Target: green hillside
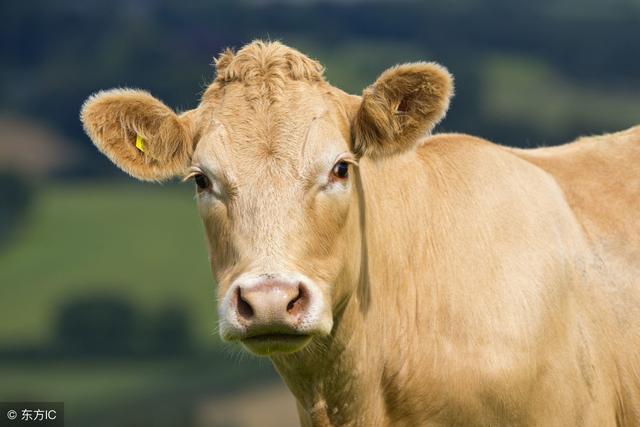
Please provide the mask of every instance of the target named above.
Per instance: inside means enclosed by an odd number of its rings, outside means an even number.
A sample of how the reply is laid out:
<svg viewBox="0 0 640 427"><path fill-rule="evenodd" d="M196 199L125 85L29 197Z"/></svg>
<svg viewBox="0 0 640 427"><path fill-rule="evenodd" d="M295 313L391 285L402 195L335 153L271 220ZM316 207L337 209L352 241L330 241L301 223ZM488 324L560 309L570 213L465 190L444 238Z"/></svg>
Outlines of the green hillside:
<svg viewBox="0 0 640 427"><path fill-rule="evenodd" d="M163 186L130 183L126 184L88 184L58 185L39 189L25 229L18 232L15 243L0 254L0 310L3 320L0 324L0 343L46 343L55 331L57 309L70 298L89 295L114 294L124 297L143 312L152 312L165 306L178 304L187 307L197 343L206 347L220 340L214 335L216 306L214 284L209 270L203 232L190 184Z"/></svg>

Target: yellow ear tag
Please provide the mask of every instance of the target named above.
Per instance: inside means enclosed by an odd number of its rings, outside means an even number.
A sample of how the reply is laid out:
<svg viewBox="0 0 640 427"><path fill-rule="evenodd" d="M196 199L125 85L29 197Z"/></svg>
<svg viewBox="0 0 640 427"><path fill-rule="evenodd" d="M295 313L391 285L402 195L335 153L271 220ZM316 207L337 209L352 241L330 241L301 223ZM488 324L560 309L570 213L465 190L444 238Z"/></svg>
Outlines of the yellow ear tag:
<svg viewBox="0 0 640 427"><path fill-rule="evenodd" d="M144 143L144 139L139 135L137 135L136 138L135 147L139 150L144 153L145 149Z"/></svg>

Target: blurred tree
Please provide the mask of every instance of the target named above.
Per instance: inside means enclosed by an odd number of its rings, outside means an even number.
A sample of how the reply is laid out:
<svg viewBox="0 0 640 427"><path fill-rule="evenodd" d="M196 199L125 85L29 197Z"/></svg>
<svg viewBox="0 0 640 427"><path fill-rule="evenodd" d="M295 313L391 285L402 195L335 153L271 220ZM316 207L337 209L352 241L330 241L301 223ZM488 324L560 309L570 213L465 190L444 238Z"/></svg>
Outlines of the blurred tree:
<svg viewBox="0 0 640 427"><path fill-rule="evenodd" d="M148 326L149 332L149 351L153 354L161 356L169 356L182 355L188 353L192 348L191 324L186 307L179 305L171 305L163 308L153 316L151 318Z"/></svg>
<svg viewBox="0 0 640 427"><path fill-rule="evenodd" d="M27 216L27 212L32 200L32 189L25 179L15 173L4 171L0 171L0 248L6 244L20 227L23 225Z"/></svg>
<svg viewBox="0 0 640 427"><path fill-rule="evenodd" d="M377 58L390 65L399 60L378 47L391 43L413 51L428 51L421 59L436 60L448 66L454 72L458 94L445 125L450 130L469 132L505 143L522 146L523 136L558 142L575 135L619 128L618 114L623 110L626 118L636 113L623 94L637 92L640 81L640 37L636 36L640 21L640 2L634 0L542 0L535 2L509 0L355 1L207 1L179 2L167 0L59 1L34 0L27 2L0 2L0 15L4 17L0 32L0 110L16 111L62 129L65 135L78 142L76 149L92 155L85 165L86 174L114 173L115 168L107 167L107 161L97 155L83 135L77 114L84 99L96 90L124 86L143 87L178 109L190 109L212 76L211 58L227 46L238 48L256 38L278 39L295 46L297 40L311 41L304 50L324 62L346 43L356 47L333 65L332 76L348 74L363 57ZM545 105L532 103L532 111L503 127L498 123L502 117L483 117L484 108L492 103L491 93L478 98L486 57L530 57L549 68L571 96L569 122L551 129L535 114L556 101L550 98ZM595 94L614 110L595 124L579 112ZM515 103L526 97L505 89ZM638 119L625 120L623 126L631 126Z"/></svg>
<svg viewBox="0 0 640 427"><path fill-rule="evenodd" d="M148 316L139 313L129 301L118 295L103 294L77 297L66 302L60 309L56 328L57 332L56 351L52 352L65 356L87 358L133 357L170 357L188 354L193 348L190 319L187 310L183 305L171 304Z"/></svg>
<svg viewBox="0 0 640 427"><path fill-rule="evenodd" d="M61 307L57 325L57 344L62 354L67 356L82 357L103 357L132 356L134 351L134 341L137 337L138 331L138 316L130 302L117 295L93 295L73 298L67 302Z"/></svg>

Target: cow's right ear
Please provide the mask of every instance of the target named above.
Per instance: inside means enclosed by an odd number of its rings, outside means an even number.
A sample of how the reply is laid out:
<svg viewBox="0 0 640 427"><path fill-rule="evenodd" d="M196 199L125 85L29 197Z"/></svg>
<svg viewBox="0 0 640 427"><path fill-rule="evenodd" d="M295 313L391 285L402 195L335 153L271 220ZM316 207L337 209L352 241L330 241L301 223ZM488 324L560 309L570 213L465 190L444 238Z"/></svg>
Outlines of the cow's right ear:
<svg viewBox="0 0 640 427"><path fill-rule="evenodd" d="M81 120L87 133L97 148L121 169L136 178L147 181L159 181L183 174L188 167L193 150L193 114L188 112L178 116L174 111L145 91L126 89L114 89L93 94L84 104L81 111Z"/></svg>

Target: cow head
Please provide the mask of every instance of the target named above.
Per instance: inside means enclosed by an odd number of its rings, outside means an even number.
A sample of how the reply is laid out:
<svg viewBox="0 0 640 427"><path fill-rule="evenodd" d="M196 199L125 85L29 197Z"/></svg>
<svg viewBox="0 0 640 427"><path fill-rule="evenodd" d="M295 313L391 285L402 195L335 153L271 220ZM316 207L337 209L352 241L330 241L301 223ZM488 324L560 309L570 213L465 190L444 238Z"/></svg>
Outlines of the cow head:
<svg viewBox="0 0 640 427"><path fill-rule="evenodd" d="M198 108L179 115L143 90L113 90L99 93L88 99L80 113L85 129L97 147L124 171L139 179L157 181L179 176L195 181L198 208L207 234L211 268L218 282L220 333L225 340L240 341L256 355L298 351L317 336L331 335L335 309L352 293L360 271L359 178L358 161L364 156L373 160L408 150L445 115L453 88L450 73L435 63L419 63L397 66L387 71L359 97L351 96L329 85L323 78L321 65L296 51L277 43L254 42L235 53L226 50L216 61L217 78L205 92Z"/></svg>

